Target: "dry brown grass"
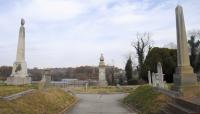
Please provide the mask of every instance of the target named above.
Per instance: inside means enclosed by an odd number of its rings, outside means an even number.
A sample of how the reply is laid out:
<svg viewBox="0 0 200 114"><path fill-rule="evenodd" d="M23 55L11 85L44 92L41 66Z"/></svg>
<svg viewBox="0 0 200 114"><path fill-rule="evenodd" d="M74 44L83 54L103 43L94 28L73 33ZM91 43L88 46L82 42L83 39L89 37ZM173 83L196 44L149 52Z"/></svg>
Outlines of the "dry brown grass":
<svg viewBox="0 0 200 114"><path fill-rule="evenodd" d="M30 89L36 89L37 87L37 85L33 84L35 85L28 85L14 86L8 85L10 86L6 85L0 85L0 96L5 96L9 95L23 91Z"/></svg>
<svg viewBox="0 0 200 114"><path fill-rule="evenodd" d="M12 101L8 101L0 100L0 114L56 114L60 112L67 107L72 103L75 101L75 97L72 96L60 89L57 89L53 88L55 89L50 89L43 91L38 90L35 92L27 95L18 99Z"/></svg>

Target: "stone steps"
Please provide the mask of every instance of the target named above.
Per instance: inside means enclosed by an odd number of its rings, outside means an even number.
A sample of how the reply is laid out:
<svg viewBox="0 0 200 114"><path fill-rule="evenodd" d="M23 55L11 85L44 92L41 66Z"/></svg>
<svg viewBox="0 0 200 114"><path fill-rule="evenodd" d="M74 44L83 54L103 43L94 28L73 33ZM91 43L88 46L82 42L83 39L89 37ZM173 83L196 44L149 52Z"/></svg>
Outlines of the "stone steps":
<svg viewBox="0 0 200 114"><path fill-rule="evenodd" d="M164 108L166 109L161 110L161 113L159 114L200 114L200 104L198 102L194 102L194 100L198 100L200 99L195 99L197 98L191 100L191 99L189 100L185 98L186 99L180 98L172 98L172 101L168 103L167 107Z"/></svg>
<svg viewBox="0 0 200 114"><path fill-rule="evenodd" d="M183 95L179 92L174 91L170 90L168 90L161 88L155 88L153 89L164 94L172 98L176 98L181 96Z"/></svg>
<svg viewBox="0 0 200 114"><path fill-rule="evenodd" d="M198 112L200 112L200 104L199 104L189 101L183 99L177 98L175 99L175 103L180 105L181 107L192 110Z"/></svg>
<svg viewBox="0 0 200 114"><path fill-rule="evenodd" d="M168 107L169 111L173 113L174 114L198 114L198 113L194 111L183 107L178 104L172 103L168 103Z"/></svg>
<svg viewBox="0 0 200 114"><path fill-rule="evenodd" d="M168 104L167 108L166 106L165 109L162 109L159 114L199 114L190 110L185 109L179 106L172 104Z"/></svg>

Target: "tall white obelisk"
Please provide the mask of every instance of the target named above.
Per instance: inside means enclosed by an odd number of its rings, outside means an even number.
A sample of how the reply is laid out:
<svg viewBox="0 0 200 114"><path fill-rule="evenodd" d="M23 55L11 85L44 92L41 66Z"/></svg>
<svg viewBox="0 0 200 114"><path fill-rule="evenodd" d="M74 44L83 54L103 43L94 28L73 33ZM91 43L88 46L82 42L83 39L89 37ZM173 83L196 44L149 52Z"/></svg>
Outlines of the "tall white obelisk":
<svg viewBox="0 0 200 114"><path fill-rule="evenodd" d="M101 54L99 65L99 86L107 86L106 75L106 66L105 66L103 54Z"/></svg>
<svg viewBox="0 0 200 114"><path fill-rule="evenodd" d="M27 65L25 59L25 26L24 28L25 20L23 19L21 19L21 25L19 33L18 45L17 49L17 53L16 60L13 65L13 67L11 77L10 76L7 80L7 84L16 85L26 84L31 82L31 78L29 77L28 76L27 69Z"/></svg>
<svg viewBox="0 0 200 114"><path fill-rule="evenodd" d="M193 71L193 69L190 64L189 55L188 45L187 40L186 30L185 25L183 12L183 8L179 5L178 5L175 10L176 14L176 20L177 38L177 64L176 73L174 75L174 89L178 91L183 91L183 88L188 86L195 85L197 83L197 79L196 75Z"/></svg>

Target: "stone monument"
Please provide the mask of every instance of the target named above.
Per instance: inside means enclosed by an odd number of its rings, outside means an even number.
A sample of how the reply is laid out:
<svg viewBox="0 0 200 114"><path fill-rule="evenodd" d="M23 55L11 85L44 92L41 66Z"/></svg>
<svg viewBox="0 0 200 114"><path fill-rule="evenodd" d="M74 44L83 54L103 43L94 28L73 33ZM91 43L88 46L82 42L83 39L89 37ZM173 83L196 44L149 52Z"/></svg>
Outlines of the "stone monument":
<svg viewBox="0 0 200 114"><path fill-rule="evenodd" d="M174 85L173 90L181 92L183 92L183 88L186 87L194 85L197 83L197 77L195 73L194 74L193 69L190 64L189 57L189 53L187 40L185 24L184 19L183 10L181 6L179 5L178 5L175 10L176 14L176 21L177 39L177 67L175 73L173 77Z"/></svg>
<svg viewBox="0 0 200 114"><path fill-rule="evenodd" d="M20 85L27 84L31 83L31 77L28 76L27 69L27 65L25 59L25 27L24 29L25 20L23 19L21 19L21 25L19 33L19 37L18 42L17 52L16 61L14 63L11 76L7 78L6 84L7 83L9 85Z"/></svg>
<svg viewBox="0 0 200 114"><path fill-rule="evenodd" d="M107 86L106 75L106 66L105 66L103 54L101 54L99 66L99 86Z"/></svg>
<svg viewBox="0 0 200 114"><path fill-rule="evenodd" d="M156 74L158 78L158 85L160 88L164 88L165 85L164 80L164 75L162 70L162 66L160 62L158 62L157 67L157 74Z"/></svg>
<svg viewBox="0 0 200 114"><path fill-rule="evenodd" d="M51 71L49 70L44 70L42 73L42 77L41 82L43 82L47 84L51 83Z"/></svg>
<svg viewBox="0 0 200 114"><path fill-rule="evenodd" d="M149 70L148 73L149 86L150 85L151 85L154 87L163 88L165 87L164 76L162 69L162 66L160 62L158 62L157 67L157 73L152 72L154 73L152 73L152 77L153 78L151 78L151 74ZM152 79L152 83L152 84L151 83L151 79Z"/></svg>
<svg viewBox="0 0 200 114"><path fill-rule="evenodd" d="M152 72L148 71L148 79L149 85L152 85L151 77L151 73Z"/></svg>
<svg viewBox="0 0 200 114"><path fill-rule="evenodd" d="M51 75L50 70L45 70L43 71L42 72L42 78L39 84L39 88L40 90L44 88L45 87L49 86L51 82L51 77L50 73Z"/></svg>
<svg viewBox="0 0 200 114"><path fill-rule="evenodd" d="M156 87L156 77L154 72L152 72L152 86L155 87Z"/></svg>

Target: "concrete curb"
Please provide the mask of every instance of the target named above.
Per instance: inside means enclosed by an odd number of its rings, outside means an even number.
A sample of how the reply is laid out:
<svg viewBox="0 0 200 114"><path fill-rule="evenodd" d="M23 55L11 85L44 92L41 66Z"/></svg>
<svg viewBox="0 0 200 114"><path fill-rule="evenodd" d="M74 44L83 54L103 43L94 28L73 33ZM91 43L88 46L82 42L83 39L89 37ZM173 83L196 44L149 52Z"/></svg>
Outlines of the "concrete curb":
<svg viewBox="0 0 200 114"><path fill-rule="evenodd" d="M123 103L123 99L122 99L119 101L122 106L131 112L132 112L132 114L140 114L141 112L134 107L127 104ZM135 112L136 113L134 113L134 112Z"/></svg>
<svg viewBox="0 0 200 114"><path fill-rule="evenodd" d="M17 93L6 96L2 97L0 97L1 99L8 100L8 101L16 99L22 97L26 95L34 92L36 90L34 89L31 89Z"/></svg>
<svg viewBox="0 0 200 114"><path fill-rule="evenodd" d="M90 92L92 93L88 92L73 92L76 94L106 94L104 95L109 94L107 95L112 94L130 94L127 92L117 92L105 93L101 92L103 93L94 93Z"/></svg>
<svg viewBox="0 0 200 114"><path fill-rule="evenodd" d="M63 110L58 114L64 114L68 112L78 103L80 99L76 97L75 99L77 99L75 101Z"/></svg>
<svg viewBox="0 0 200 114"><path fill-rule="evenodd" d="M134 112L134 111L136 112L132 114L141 114L141 111L140 111L134 107L127 104L122 103L123 106L130 111Z"/></svg>

